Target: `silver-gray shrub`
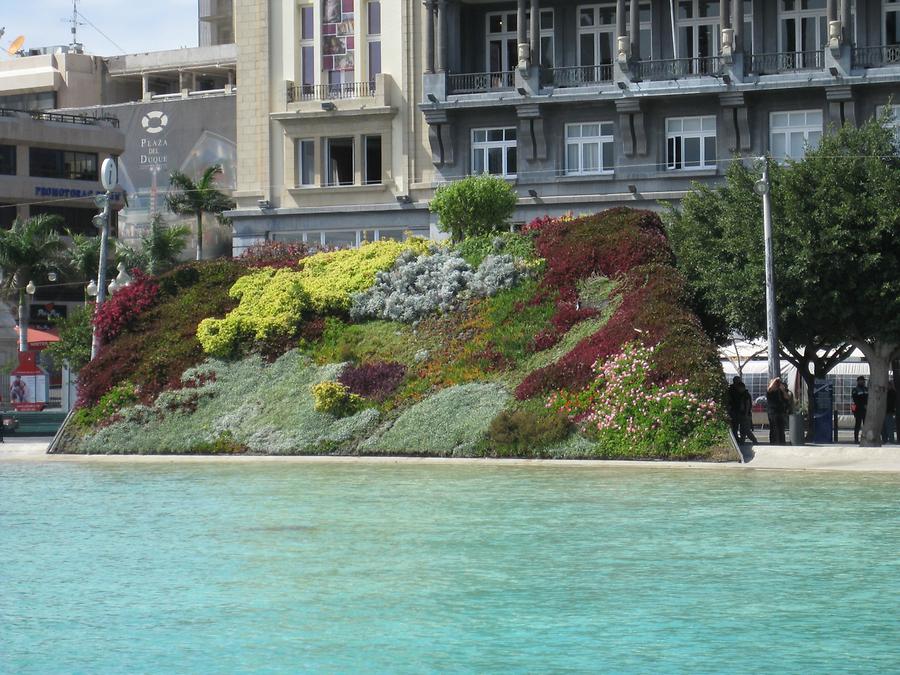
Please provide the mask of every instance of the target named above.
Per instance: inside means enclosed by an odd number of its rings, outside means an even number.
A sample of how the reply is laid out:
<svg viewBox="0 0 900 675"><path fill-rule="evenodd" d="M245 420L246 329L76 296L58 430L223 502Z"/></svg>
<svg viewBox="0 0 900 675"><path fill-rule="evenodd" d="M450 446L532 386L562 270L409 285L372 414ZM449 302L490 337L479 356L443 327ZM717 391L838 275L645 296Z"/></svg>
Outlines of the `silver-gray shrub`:
<svg viewBox="0 0 900 675"><path fill-rule="evenodd" d="M353 319L378 318L407 323L413 323L434 312L444 312L453 308L460 299L491 296L502 290L516 285L526 272L524 267L509 255L487 256L476 271L455 251L448 249L437 249L430 254L417 256L412 252L403 253L391 270L377 273L375 283L370 289L353 295L350 313Z"/></svg>

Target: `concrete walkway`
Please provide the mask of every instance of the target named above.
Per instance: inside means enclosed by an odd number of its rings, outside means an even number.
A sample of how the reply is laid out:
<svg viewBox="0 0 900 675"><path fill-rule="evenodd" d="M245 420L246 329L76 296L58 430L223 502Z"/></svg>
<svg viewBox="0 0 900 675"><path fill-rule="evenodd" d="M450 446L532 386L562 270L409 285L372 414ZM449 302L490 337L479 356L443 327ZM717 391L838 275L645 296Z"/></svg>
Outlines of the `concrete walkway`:
<svg viewBox="0 0 900 675"><path fill-rule="evenodd" d="M794 446L746 445L741 448L748 460L744 465L737 462L719 463L654 461L543 460L508 459L403 457L378 456L370 457L338 456L219 456L173 455L47 455L46 450L51 438L8 438L0 447L0 461L127 463L279 462L298 463L380 463L429 464L433 463L534 466L548 465L641 468L717 469L744 470L790 470L884 472L900 473L900 445L890 445L877 448L862 448L857 446L817 445Z"/></svg>

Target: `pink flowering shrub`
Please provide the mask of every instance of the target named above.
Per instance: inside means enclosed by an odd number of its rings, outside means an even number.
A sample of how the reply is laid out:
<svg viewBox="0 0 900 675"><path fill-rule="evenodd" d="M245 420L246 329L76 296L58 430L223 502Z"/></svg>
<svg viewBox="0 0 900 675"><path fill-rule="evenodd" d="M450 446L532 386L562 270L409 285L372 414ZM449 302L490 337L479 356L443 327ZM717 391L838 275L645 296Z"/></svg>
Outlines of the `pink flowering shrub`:
<svg viewBox="0 0 900 675"><path fill-rule="evenodd" d="M606 457L641 457L689 459L693 456L700 457L724 433L725 427L715 400L702 398L684 379L654 384L649 377L654 368L655 347L647 347L637 341L625 344L622 352L604 361L594 364L595 379L584 389L576 392L560 391L552 393L547 400L546 406L562 413L583 427L584 431L599 442L599 455Z"/></svg>

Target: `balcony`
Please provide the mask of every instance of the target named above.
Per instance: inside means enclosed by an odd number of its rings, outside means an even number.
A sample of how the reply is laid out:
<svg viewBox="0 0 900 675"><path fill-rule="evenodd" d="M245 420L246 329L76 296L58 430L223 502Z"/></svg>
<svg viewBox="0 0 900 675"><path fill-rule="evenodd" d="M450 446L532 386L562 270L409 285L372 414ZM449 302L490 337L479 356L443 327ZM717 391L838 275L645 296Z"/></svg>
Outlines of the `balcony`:
<svg viewBox="0 0 900 675"><path fill-rule="evenodd" d="M775 74L794 71L815 70L820 70L824 68L824 50L815 51L785 52L752 54L750 72L758 75Z"/></svg>
<svg viewBox="0 0 900 675"><path fill-rule="evenodd" d="M654 60L637 62L634 67L635 78L641 80L665 80L680 79L689 77L716 76L720 75L724 69L722 57L714 56L712 57L700 57Z"/></svg>
<svg viewBox="0 0 900 675"><path fill-rule="evenodd" d="M590 66L575 66L554 68L550 69L550 76L549 81L556 87L560 88L590 86L609 83L613 82L613 68L610 63Z"/></svg>
<svg viewBox="0 0 900 675"><path fill-rule="evenodd" d="M514 71L495 71L497 72L448 74L448 93L455 94L466 94L508 90L514 89L515 80Z"/></svg>
<svg viewBox="0 0 900 675"><path fill-rule="evenodd" d="M293 103L312 101L322 101L376 97L376 81L364 81L362 82L348 82L333 84L307 85L290 83L287 89L287 103Z"/></svg>
<svg viewBox="0 0 900 675"><path fill-rule="evenodd" d="M853 47L851 54L851 59L852 67L857 68L870 68L887 66L900 64L900 45L889 45L887 46L863 47Z"/></svg>

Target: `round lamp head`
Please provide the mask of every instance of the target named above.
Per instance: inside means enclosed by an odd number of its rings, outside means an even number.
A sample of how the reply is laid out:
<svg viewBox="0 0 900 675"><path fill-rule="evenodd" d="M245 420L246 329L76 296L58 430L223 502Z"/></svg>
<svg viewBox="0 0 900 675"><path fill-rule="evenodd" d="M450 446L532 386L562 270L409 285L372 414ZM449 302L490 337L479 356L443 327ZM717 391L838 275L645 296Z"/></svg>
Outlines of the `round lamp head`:
<svg viewBox="0 0 900 675"><path fill-rule="evenodd" d="M755 182L753 188L755 193L761 196L766 195L769 189L768 183L765 179L760 179Z"/></svg>
<svg viewBox="0 0 900 675"><path fill-rule="evenodd" d="M108 287L108 291L110 295L113 295L118 289L118 285L115 279L114 279L109 283Z"/></svg>
<svg viewBox="0 0 900 675"><path fill-rule="evenodd" d="M29 281L25 288L26 292L30 295L33 295L36 291L36 287L33 281Z"/></svg>
<svg viewBox="0 0 900 675"><path fill-rule="evenodd" d="M48 273L48 281L53 282L57 281L58 277L57 273L52 271Z"/></svg>
<svg viewBox="0 0 900 675"><path fill-rule="evenodd" d="M98 287L96 281L92 279L86 287L86 293L91 297L95 297L98 293Z"/></svg>

